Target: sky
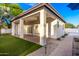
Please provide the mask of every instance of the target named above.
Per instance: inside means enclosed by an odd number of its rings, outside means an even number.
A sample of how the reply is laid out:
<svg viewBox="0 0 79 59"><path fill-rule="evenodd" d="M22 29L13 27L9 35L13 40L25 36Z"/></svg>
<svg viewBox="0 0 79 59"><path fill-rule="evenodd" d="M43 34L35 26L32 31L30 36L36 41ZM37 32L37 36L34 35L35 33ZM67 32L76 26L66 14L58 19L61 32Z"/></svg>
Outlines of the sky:
<svg viewBox="0 0 79 59"><path fill-rule="evenodd" d="M57 10L60 15L61 13L61 17L62 15L64 19L67 23L73 23L71 24L78 25L79 23L79 10L71 10L68 6L67 8L68 3L51 3L51 7L52 6ZM20 7L24 10L27 10L37 4L38 3L19 3Z"/></svg>

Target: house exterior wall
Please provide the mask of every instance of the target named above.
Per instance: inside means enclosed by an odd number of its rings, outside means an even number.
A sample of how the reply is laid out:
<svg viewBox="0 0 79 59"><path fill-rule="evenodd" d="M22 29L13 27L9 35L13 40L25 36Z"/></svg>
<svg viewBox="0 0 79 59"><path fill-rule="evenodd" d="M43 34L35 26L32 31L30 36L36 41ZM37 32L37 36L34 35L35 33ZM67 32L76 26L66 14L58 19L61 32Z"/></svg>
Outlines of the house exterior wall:
<svg viewBox="0 0 79 59"><path fill-rule="evenodd" d="M46 37L57 38L58 38L64 35L65 34L64 27L65 23L62 21L58 19L55 19L55 20L49 23L46 23ZM40 24L36 24L34 25L23 25L24 31L23 29L23 34L31 34L39 36L40 32ZM20 24L15 24L15 28L17 25L18 29L16 29L16 30L15 33L16 31L15 35L17 32L17 36L20 36ZM58 24L56 23L59 22L59 27L57 27L54 25ZM32 27L34 29L29 28ZM33 33L30 32L31 30L32 32Z"/></svg>
<svg viewBox="0 0 79 59"><path fill-rule="evenodd" d="M40 25L39 24L35 24L35 25L24 25L24 34L28 34L32 34L33 33L33 35L39 35L40 29L39 31ZM31 27L33 26L32 31L32 33L31 32Z"/></svg>
<svg viewBox="0 0 79 59"><path fill-rule="evenodd" d="M64 35L64 25L65 23L63 21L59 20L58 17L48 10L49 9L43 8L45 12L47 12L52 15L53 15L54 19L55 20L49 23L46 23L46 37L57 38L58 38L63 35ZM40 33L41 31L42 33L42 29L40 32L41 25L40 27L40 24L30 25L24 25L23 20L25 19L23 19L24 17L19 19L20 23L19 25L18 23L18 28L17 32L18 30L18 35L23 37L23 34L28 34L39 35ZM38 11L36 10L32 13L26 16L25 17L27 17L35 14L40 12L42 9L41 10L39 9ZM59 27L57 27L54 25L58 24L56 23L59 22ZM43 17L39 17L42 19ZM46 14L42 15L44 16ZM55 19L56 17L57 19ZM41 12L41 14L42 14L42 13ZM46 17L45 16L45 18L46 18ZM32 28L31 29L31 27L32 27ZM37 27L37 28L36 29L36 27ZM15 30L14 29L14 31L15 31ZM43 32L43 34L44 34L44 33Z"/></svg>
<svg viewBox="0 0 79 59"><path fill-rule="evenodd" d="M50 23L46 23L46 37L58 38L59 37L63 36L65 34L64 29L64 25L65 23L58 19L55 20ZM32 31L33 35L35 35L39 36L40 28L40 24L35 24L32 30L33 32ZM34 25L24 25L24 34L30 34L32 33L29 33L30 27ZM54 25L58 24L56 23L59 22L59 27L55 28Z"/></svg>
<svg viewBox="0 0 79 59"><path fill-rule="evenodd" d="M52 22L51 23L51 37L54 38L58 38L64 35L65 34L64 29L64 27L65 23L58 19L57 19ZM58 21L59 23L59 27L55 26L57 23Z"/></svg>

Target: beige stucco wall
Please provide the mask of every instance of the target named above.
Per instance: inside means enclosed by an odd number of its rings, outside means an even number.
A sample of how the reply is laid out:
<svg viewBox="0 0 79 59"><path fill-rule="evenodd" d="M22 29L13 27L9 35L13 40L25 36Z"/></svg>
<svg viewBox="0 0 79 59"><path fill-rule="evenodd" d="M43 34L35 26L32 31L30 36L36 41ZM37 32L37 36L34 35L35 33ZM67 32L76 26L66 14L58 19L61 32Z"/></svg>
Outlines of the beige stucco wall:
<svg viewBox="0 0 79 59"><path fill-rule="evenodd" d="M50 25L48 25L48 23L46 23L46 37L57 38L60 37L66 33L64 32L64 25L65 23L58 19L56 19L50 23ZM41 27L40 24L35 24L34 27L32 30L33 31L33 35L38 35L39 36L39 33L41 28L40 28ZM33 25L25 25L23 26L24 30L23 31L24 34L31 34L31 33L28 33L28 30L30 30L30 29L28 29L30 26L33 26ZM19 29L20 29L20 24L16 24L19 27L16 29L16 31L18 33L18 36L20 36L20 30ZM55 24L57 24L57 21L59 21L59 25L61 26L59 28L56 29L54 27ZM35 27L37 27L37 29L35 29ZM37 26L38 26L38 27ZM50 26L50 27L49 27Z"/></svg>
<svg viewBox="0 0 79 59"><path fill-rule="evenodd" d="M38 24L34 24L36 25L24 25L24 34L32 34L30 33L29 32L31 28L28 27L34 26L32 29L33 32L31 33L34 35L38 35L40 31L39 28L40 30L40 25ZM37 27L37 28L36 29L36 27Z"/></svg>
<svg viewBox="0 0 79 59"><path fill-rule="evenodd" d="M64 25L65 23L58 19L54 20L51 24L51 37L56 38L58 38L64 35L65 34L64 29ZM58 21L59 23L59 27L54 28L55 24L57 24Z"/></svg>
<svg viewBox="0 0 79 59"><path fill-rule="evenodd" d="M51 22L51 25L49 25L50 26L52 27L48 28L48 24L47 22L46 26L46 37L49 37L47 36L54 38L60 37L60 36L64 35L64 25L65 23L58 19L55 20ZM40 24L35 24L33 30L32 28L33 32L33 35L38 35L40 31L41 27L40 29ZM29 28L28 30L28 28L32 25L24 25L24 34L30 34L32 33L28 33ZM60 27L56 29L54 27L55 23L56 25L58 20L59 22ZM36 28L35 30L35 26L39 26ZM50 33L49 34L49 32L50 32Z"/></svg>

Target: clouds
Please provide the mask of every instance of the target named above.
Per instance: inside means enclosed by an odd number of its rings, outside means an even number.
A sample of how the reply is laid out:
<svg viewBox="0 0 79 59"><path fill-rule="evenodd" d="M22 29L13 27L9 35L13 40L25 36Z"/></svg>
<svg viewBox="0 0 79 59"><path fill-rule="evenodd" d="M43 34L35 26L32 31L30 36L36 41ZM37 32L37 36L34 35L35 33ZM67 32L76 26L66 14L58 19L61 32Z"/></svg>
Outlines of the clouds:
<svg viewBox="0 0 79 59"><path fill-rule="evenodd" d="M37 3L28 3L26 4L32 6L36 4Z"/></svg>
<svg viewBox="0 0 79 59"><path fill-rule="evenodd" d="M31 6L31 7L37 4L38 3L26 3L26 5Z"/></svg>

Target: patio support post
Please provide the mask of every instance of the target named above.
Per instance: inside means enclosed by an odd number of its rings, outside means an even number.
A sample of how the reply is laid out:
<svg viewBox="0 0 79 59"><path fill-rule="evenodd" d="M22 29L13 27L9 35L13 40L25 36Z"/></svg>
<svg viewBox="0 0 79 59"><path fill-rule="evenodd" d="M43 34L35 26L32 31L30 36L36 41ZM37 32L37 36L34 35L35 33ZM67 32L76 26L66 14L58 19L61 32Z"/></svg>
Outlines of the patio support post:
<svg viewBox="0 0 79 59"><path fill-rule="evenodd" d="M12 22L12 35L15 35L15 24L16 23Z"/></svg>
<svg viewBox="0 0 79 59"><path fill-rule="evenodd" d="M48 29L47 27L48 31L48 36L50 39L51 35L51 22L48 23Z"/></svg>
<svg viewBox="0 0 79 59"><path fill-rule="evenodd" d="M65 31L65 24L62 25L63 29L63 35L66 34Z"/></svg>
<svg viewBox="0 0 79 59"><path fill-rule="evenodd" d="M20 34L20 38L23 38L23 28L24 30L23 23L24 25L23 19L20 19L20 26L19 30Z"/></svg>
<svg viewBox="0 0 79 59"><path fill-rule="evenodd" d="M40 45L45 46L46 44L46 14L44 9L43 8L40 12Z"/></svg>

